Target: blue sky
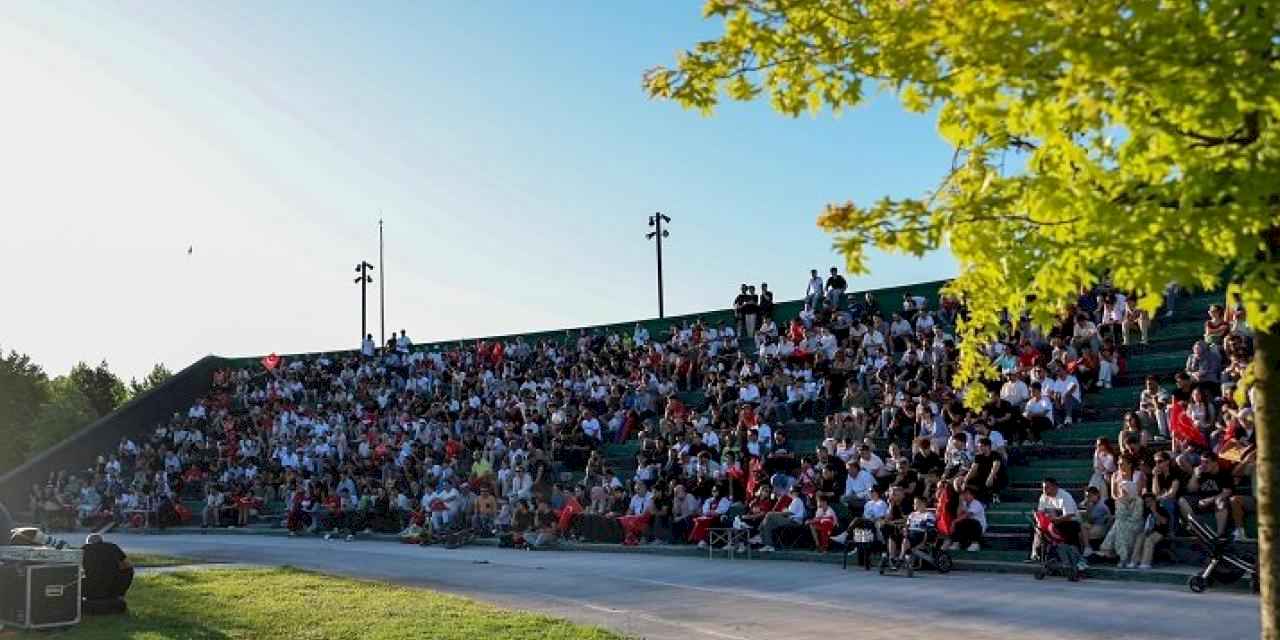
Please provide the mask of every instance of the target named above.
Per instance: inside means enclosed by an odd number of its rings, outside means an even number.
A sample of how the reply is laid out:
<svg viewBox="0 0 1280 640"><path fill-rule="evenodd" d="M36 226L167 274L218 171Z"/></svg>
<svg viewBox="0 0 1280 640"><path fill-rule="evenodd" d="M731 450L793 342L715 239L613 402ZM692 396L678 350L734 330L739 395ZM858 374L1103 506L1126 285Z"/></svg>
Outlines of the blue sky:
<svg viewBox="0 0 1280 640"><path fill-rule="evenodd" d="M936 184L951 157L929 117L905 114L888 95L841 116L783 118L763 104L728 104L712 118L646 99L639 83L645 68L672 61L677 50L720 31L693 3L445 2L350 4L304 2L187 4L22 2L0 4L0 76L7 85L0 109L0 170L8 186L0 191L0 251L25 275L10 278L0 325L0 347L28 352L55 374L82 360L107 359L125 375L139 375L159 360L177 370L203 354L240 355L351 347L359 336L359 297L350 270L362 256L376 262L379 211L387 223L387 329L405 328L418 341L619 321L656 315L653 245L644 239L646 215L660 209L674 218L664 252L668 313L686 313L727 305L738 283L768 281L781 299L800 296L809 269L842 264L814 222L824 202L920 193ZM954 263L942 255L922 261L880 256L857 289L950 276Z"/></svg>

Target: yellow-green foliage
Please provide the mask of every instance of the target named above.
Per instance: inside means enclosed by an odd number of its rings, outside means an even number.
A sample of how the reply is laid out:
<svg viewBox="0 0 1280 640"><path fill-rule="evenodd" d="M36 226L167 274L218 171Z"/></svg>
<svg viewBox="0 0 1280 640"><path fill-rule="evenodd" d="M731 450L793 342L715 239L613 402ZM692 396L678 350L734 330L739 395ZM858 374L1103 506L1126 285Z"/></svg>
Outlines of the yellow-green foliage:
<svg viewBox="0 0 1280 640"><path fill-rule="evenodd" d="M1254 328L1275 326L1280 309L1280 132L1280 4L1274 1L960 0L709 0L704 16L724 20L725 34L679 55L675 67L655 67L644 75L647 93L709 114L723 97L746 101L766 92L776 110L792 116L828 108L837 112L862 102L869 87L895 91L908 111L936 113L939 132L956 150L952 170L935 191L912 198L828 205L818 224L833 234L852 272L864 272L867 246L916 256L948 247L959 261L960 274L949 290L966 301L972 317L963 327L962 381L971 382L992 372L976 350L998 331L998 311L1029 311L1041 324L1108 268L1115 285L1142 292L1141 305L1152 310L1168 281L1204 288L1220 285L1223 273L1232 273Z"/></svg>

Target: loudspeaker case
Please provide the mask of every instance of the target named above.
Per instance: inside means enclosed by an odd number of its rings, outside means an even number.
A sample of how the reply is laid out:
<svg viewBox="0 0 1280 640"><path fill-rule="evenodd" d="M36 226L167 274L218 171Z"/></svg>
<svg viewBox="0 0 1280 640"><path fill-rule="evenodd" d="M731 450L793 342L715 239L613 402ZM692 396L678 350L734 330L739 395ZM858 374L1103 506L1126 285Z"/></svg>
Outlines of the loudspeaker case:
<svg viewBox="0 0 1280 640"><path fill-rule="evenodd" d="M16 572L13 568L4 568L3 589L9 591L14 587L21 589L21 593L8 593L0 611L0 622L20 628L31 629L53 628L78 624L81 619L81 567L74 564L35 564L18 567Z"/></svg>

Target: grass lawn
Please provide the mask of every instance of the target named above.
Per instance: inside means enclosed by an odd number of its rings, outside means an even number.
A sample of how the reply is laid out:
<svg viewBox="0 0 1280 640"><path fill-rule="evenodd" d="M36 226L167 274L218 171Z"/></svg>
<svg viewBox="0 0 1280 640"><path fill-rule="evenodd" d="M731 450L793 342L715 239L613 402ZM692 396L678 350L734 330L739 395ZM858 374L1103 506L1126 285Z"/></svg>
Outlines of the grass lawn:
<svg viewBox="0 0 1280 640"><path fill-rule="evenodd" d="M159 554L139 553L128 553L128 558L135 567L165 567L194 564L202 564L201 561L179 557Z"/></svg>
<svg viewBox="0 0 1280 640"><path fill-rule="evenodd" d="M502 639L621 640L621 636L596 628L582 626L538 614L505 610L475 601L425 590L335 577L292 569L216 569L138 576L128 596L130 611L127 615L87 618L80 626L55 635L60 640L150 640L169 639L216 640L289 638L294 639L445 640ZM17 638L41 638L48 634L18 634Z"/></svg>

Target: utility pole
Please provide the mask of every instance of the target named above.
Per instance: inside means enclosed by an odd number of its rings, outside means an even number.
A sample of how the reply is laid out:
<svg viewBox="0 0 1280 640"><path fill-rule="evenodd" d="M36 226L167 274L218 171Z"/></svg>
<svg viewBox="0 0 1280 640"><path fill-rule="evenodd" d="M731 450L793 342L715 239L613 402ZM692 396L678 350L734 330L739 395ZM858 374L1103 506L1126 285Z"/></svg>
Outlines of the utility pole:
<svg viewBox="0 0 1280 640"><path fill-rule="evenodd" d="M372 278L369 274L370 271L374 270L374 266L363 260L355 266L355 272L359 275L352 281L361 285L361 328L360 339L362 343L368 334L367 329L367 284L372 282Z"/></svg>
<svg viewBox="0 0 1280 640"><path fill-rule="evenodd" d="M383 260L383 221L380 216L379 223L379 263L378 268L384 272L379 281L380 324L380 344L386 346L385 331L385 270Z"/></svg>
<svg viewBox="0 0 1280 640"><path fill-rule="evenodd" d="M646 239L656 239L657 271L658 303L658 311L660 319L665 317L664 308L663 277L662 252L662 244L663 238L669 236L669 231L663 229L663 223L671 223L671 218L659 212L655 212L652 216L649 216L648 223L654 230L646 234Z"/></svg>

